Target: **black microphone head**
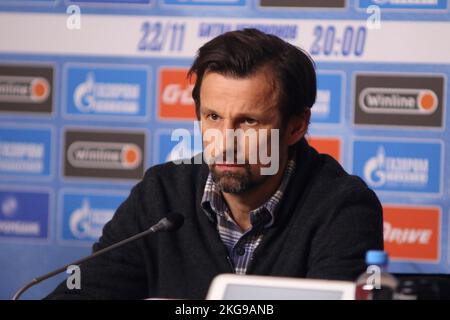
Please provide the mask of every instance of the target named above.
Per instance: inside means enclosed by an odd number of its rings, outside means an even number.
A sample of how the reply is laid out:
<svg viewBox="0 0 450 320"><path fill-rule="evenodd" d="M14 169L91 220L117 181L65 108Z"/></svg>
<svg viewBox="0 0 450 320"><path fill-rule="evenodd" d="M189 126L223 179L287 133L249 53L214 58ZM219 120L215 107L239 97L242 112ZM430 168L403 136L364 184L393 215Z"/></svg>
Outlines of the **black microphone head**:
<svg viewBox="0 0 450 320"><path fill-rule="evenodd" d="M162 223L164 227L163 226L164 231L175 231L181 227L183 225L184 221L184 216L180 214L176 213L169 213L166 217L161 220L160 223Z"/></svg>

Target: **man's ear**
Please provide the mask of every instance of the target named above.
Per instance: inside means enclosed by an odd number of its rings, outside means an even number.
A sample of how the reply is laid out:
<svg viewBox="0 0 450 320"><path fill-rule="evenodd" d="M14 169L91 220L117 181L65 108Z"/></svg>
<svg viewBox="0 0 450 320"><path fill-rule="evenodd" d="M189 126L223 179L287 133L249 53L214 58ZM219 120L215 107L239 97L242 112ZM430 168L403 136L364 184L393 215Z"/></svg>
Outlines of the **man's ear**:
<svg viewBox="0 0 450 320"><path fill-rule="evenodd" d="M310 108L306 108L306 109L302 114L293 116L289 119L286 133L287 135L287 142L289 146L293 145L303 138L307 131L309 124L311 116L311 112Z"/></svg>

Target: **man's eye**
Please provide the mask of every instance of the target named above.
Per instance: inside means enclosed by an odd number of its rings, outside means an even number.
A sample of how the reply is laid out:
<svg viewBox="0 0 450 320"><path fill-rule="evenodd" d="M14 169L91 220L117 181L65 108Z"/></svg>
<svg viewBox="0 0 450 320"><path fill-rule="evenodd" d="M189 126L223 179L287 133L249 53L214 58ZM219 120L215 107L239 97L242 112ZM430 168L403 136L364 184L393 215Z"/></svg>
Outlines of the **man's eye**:
<svg viewBox="0 0 450 320"><path fill-rule="evenodd" d="M257 120L250 118L246 118L245 120L245 124L250 126L255 125L257 124Z"/></svg>
<svg viewBox="0 0 450 320"><path fill-rule="evenodd" d="M213 121L217 121L219 118L220 117L216 114L210 114L206 117L209 119Z"/></svg>

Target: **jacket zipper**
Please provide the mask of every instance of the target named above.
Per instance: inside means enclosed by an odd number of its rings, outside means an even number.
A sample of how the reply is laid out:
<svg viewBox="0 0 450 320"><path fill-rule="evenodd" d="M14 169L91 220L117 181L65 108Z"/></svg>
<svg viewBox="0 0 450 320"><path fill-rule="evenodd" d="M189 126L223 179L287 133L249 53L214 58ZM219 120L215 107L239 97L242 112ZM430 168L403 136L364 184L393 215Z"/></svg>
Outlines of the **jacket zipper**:
<svg viewBox="0 0 450 320"><path fill-rule="evenodd" d="M230 267L232 271L232 273L236 273L235 270L234 264L232 260L228 254L226 257L226 258Z"/></svg>

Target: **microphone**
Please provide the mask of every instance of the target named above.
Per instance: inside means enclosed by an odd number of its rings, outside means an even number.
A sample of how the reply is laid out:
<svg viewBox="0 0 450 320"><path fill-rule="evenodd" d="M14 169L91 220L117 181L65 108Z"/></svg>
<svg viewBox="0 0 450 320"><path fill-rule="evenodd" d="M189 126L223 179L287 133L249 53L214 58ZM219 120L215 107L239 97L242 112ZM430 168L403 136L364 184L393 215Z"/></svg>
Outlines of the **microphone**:
<svg viewBox="0 0 450 320"><path fill-rule="evenodd" d="M170 232L178 230L184 222L184 218L181 214L175 213L171 213L154 225L147 230L125 239L107 247L100 250L86 257L73 262L42 276L35 278L16 292L12 300L18 300L22 294L30 288L45 280L65 271L69 266L76 265L80 265L85 262L97 257L117 248L134 241L144 237L149 234L153 233L162 232Z"/></svg>

